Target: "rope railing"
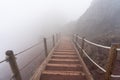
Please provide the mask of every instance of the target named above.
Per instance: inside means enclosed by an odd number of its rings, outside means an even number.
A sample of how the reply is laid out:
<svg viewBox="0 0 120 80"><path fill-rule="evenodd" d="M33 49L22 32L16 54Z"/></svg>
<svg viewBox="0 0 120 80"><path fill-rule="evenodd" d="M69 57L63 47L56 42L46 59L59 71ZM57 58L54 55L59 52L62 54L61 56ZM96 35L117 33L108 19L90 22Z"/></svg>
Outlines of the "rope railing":
<svg viewBox="0 0 120 80"><path fill-rule="evenodd" d="M35 44L30 47L25 49L26 50L21 51L16 54L13 55L17 56L18 56L18 55L23 53L39 45L41 44L39 43L43 43L41 42L43 41L39 42ZM0 64L7 61L7 59L3 59L5 60L0 61Z"/></svg>
<svg viewBox="0 0 120 80"><path fill-rule="evenodd" d="M40 55L35 56L33 59L32 59L20 69L18 70L21 71L24 69L33 62L35 61L33 60L35 60L41 56L41 54L44 50L43 49L40 53Z"/></svg>
<svg viewBox="0 0 120 80"><path fill-rule="evenodd" d="M112 47L105 46L98 44L92 42L86 39L84 39L87 43L95 46L98 47L106 49L110 49ZM79 35L78 38L78 39L82 39Z"/></svg>
<svg viewBox="0 0 120 80"><path fill-rule="evenodd" d="M10 78L10 80L15 80L15 76L13 74Z"/></svg>
<svg viewBox="0 0 120 80"><path fill-rule="evenodd" d="M0 60L0 64L7 61L9 64L11 68L12 74L15 74L9 79L12 80L13 80L13 78L16 80L22 80L20 72L21 71L31 64L32 64L32 62L36 60L37 58L38 60L38 56L39 58L42 53L42 52L46 52L45 53L46 58L48 54L48 48L47 39L50 39L50 37L46 37L48 38L43 38L43 40L33 45L28 48L26 48L26 49L15 54L14 53L12 50L8 50L6 53L6 59L5 59L1 61ZM41 44L42 43L43 43L43 48L45 49L41 51L39 55L36 56L28 62L21 68L19 70L16 60L17 58L15 57L26 52L32 49ZM51 36L52 42L51 41L52 45L51 43L52 46L50 47L54 47L56 43L57 43L60 38L59 39L60 35L58 38L58 35L53 36L55 35Z"/></svg>
<svg viewBox="0 0 120 80"><path fill-rule="evenodd" d="M92 42L86 39L84 39L87 43L95 46L98 47L106 49L110 49L112 47L106 46L105 46L98 44ZM78 36L77 35L78 39L82 40L82 37ZM117 51L120 51L120 48L117 48Z"/></svg>
<svg viewBox="0 0 120 80"><path fill-rule="evenodd" d="M106 49L110 49L112 47L105 46L98 44L92 42L85 39L86 42L95 46L98 47Z"/></svg>
<svg viewBox="0 0 120 80"><path fill-rule="evenodd" d="M111 75L111 77L116 78L120 78L120 75Z"/></svg>
<svg viewBox="0 0 120 80"><path fill-rule="evenodd" d="M16 56L25 52L39 45L41 44L39 43L43 43L41 42L43 41L39 42L26 49L22 51L21 51L18 53L14 55Z"/></svg>
<svg viewBox="0 0 120 80"><path fill-rule="evenodd" d="M120 51L120 48L118 48L118 44L116 44L110 47L101 45L99 44L94 43L86 39L82 38L77 34L75 35L74 36L74 40L73 40L78 48L80 48L85 56L97 67L102 71L105 73L105 80L110 80L111 76L113 78L120 78L120 75L115 75L111 74L113 69L113 65L115 62L115 60L117 56L117 51ZM84 42L88 43L88 44L98 47L106 49L111 50L108 59L109 57L108 62L106 66L108 69L106 69L106 70L96 63L87 53L84 49L85 48L81 48L84 46ZM82 43L82 47L79 45L78 40L78 39L82 41L84 41Z"/></svg>
<svg viewBox="0 0 120 80"><path fill-rule="evenodd" d="M5 60L0 61L0 64L6 61L8 59L3 59Z"/></svg>
<svg viewBox="0 0 120 80"><path fill-rule="evenodd" d="M87 53L85 50L83 50L78 43L76 43L79 48L82 49L83 53L84 53L89 60L97 67L101 70L101 71L106 72L106 70L100 66L93 60L92 59Z"/></svg>

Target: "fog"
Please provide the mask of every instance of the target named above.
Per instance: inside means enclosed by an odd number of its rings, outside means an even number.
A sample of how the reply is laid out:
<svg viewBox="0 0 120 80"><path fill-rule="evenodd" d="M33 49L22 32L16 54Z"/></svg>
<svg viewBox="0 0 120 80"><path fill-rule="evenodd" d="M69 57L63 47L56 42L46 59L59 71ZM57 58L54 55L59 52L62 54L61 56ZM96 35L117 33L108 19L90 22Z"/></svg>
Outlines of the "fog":
<svg viewBox="0 0 120 80"><path fill-rule="evenodd" d="M1 0L0 3L0 61L4 59L5 57L5 52L8 50L12 50L16 53L21 51L33 44L37 43L42 38L47 36L51 36L51 35L62 31L59 30L61 30L66 26L63 26L71 21L77 20L88 8L89 7L92 0L18 0Z"/></svg>
<svg viewBox="0 0 120 80"><path fill-rule="evenodd" d="M24 47L22 44L26 45L30 43L33 43L39 40L40 36L42 36L45 34L53 34L56 30L58 33L59 28L61 27L69 21L78 19L86 10L89 7L91 0L86 0L82 1L78 0L41 0L22 0L18 1L14 0L1 0L0 3L0 45L0 57L2 57L5 51L9 49L20 50L16 49L19 47ZM20 49L22 48L18 48Z"/></svg>

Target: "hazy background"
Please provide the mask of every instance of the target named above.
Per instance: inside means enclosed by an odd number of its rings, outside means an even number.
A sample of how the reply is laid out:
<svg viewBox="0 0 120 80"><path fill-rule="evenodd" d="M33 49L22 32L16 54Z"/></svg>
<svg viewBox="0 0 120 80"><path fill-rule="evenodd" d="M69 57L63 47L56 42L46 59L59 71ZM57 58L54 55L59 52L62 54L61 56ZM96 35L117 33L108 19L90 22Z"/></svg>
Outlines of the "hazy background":
<svg viewBox="0 0 120 80"><path fill-rule="evenodd" d="M55 33L62 32L60 31L64 32L66 28L67 29L70 29L70 24L68 23L74 24L74 20L75 21L80 18L81 15L87 10L90 5L92 0L0 0L0 61L4 59L5 59L5 54L6 50L13 50L15 54L21 51L42 40L43 37L50 36ZM21 68L37 55L38 55L38 58L33 62L28 67L24 69L20 72L22 75L23 80L29 80L29 79L32 75L37 67L40 65L43 60L45 56L44 53L40 54L40 49L43 49L43 43L42 46L39 46L16 57L17 58L17 62L19 66L19 70ZM3 62L5 63L0 64L0 73L0 80L9 80L12 74L8 63L7 62ZM48 39L48 41L51 41L53 39ZM53 43L51 42L50 42L49 43ZM48 45L51 46L50 44Z"/></svg>
<svg viewBox="0 0 120 80"><path fill-rule="evenodd" d="M78 19L86 10L89 7L92 0L22 0L18 1L14 0L1 0L0 3L0 61L3 57L4 59L4 52L9 49L11 49L18 52L31 44L34 43L39 40L40 37L45 35L46 34L52 34L58 30L65 24L70 21L72 21Z"/></svg>

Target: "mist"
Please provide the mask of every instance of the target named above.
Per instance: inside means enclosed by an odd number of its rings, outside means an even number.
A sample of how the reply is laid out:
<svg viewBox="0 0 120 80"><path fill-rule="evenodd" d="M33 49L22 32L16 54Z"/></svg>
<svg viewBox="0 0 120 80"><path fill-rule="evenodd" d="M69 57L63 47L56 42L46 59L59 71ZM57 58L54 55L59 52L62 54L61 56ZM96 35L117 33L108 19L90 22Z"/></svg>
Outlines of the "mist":
<svg viewBox="0 0 120 80"><path fill-rule="evenodd" d="M0 37L1 35L0 42L0 57L2 57L1 59L0 60L3 59L2 55L6 52L5 51L10 49L13 50L18 51L22 50L20 49L26 47L25 45L27 45L30 43L34 43L39 40L39 38L49 34L53 34L61 31L58 30L64 25L68 23L69 21L78 19L86 10L89 7L91 0L87 0L80 2L82 1L76 0L77 1L69 0L63 0L59 1L55 0L43 0L45 1L39 0L23 0L19 1L13 0L3 0L5 1L0 1ZM21 48L18 49L18 47L21 47ZM22 45L23 43L24 45Z"/></svg>
<svg viewBox="0 0 120 80"><path fill-rule="evenodd" d="M0 61L4 59L5 59L5 52L8 50L13 50L15 54L25 49L38 42L44 37L52 36L54 34L65 31L68 29L69 29L69 26L65 26L72 22L73 21L77 20L81 16L83 15L90 5L92 0L86 0L82 1L76 0L38 0L22 0L18 1L14 0L1 0L0 3ZM5 72L4 74L2 77L6 76L5 75ZM5 66L2 66L2 70L3 68ZM66 30L64 30L65 28Z"/></svg>

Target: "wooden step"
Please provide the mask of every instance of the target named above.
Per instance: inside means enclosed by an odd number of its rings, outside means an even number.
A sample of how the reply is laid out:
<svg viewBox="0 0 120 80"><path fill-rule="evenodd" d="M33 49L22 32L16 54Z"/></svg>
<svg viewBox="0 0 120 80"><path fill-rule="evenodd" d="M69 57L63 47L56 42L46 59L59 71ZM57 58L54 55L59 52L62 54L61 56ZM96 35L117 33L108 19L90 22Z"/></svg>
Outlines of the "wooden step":
<svg viewBox="0 0 120 80"><path fill-rule="evenodd" d="M74 53L53 53L53 55L77 55Z"/></svg>
<svg viewBox="0 0 120 80"><path fill-rule="evenodd" d="M55 52L52 54L65 54L69 55L69 54L73 55L77 53L73 52Z"/></svg>
<svg viewBox="0 0 120 80"><path fill-rule="evenodd" d="M60 49L62 50L55 50L55 52L75 52L75 50L64 50Z"/></svg>
<svg viewBox="0 0 120 80"><path fill-rule="evenodd" d="M49 75L45 74L41 76L40 80L89 80L85 78L87 77L78 75L77 76L73 75L74 76L70 76L58 75Z"/></svg>
<svg viewBox="0 0 120 80"><path fill-rule="evenodd" d="M82 72L78 71L54 71L50 70L46 70L42 72L42 74L55 75L61 75L68 76L66 75L70 76L74 76L79 75L83 76L86 75Z"/></svg>
<svg viewBox="0 0 120 80"><path fill-rule="evenodd" d="M47 66L56 67L81 67L81 65L79 64L52 64L48 63Z"/></svg>
<svg viewBox="0 0 120 80"><path fill-rule="evenodd" d="M61 42L60 45L56 48L51 56L51 58L50 58L48 63L47 63L45 68L44 71L42 71L41 75L40 80L87 80L82 66L78 56L74 48L73 44L69 43L71 42L66 41L65 43L65 40L62 44Z"/></svg>
<svg viewBox="0 0 120 80"><path fill-rule="evenodd" d="M77 55L52 55L52 57L76 57L77 59Z"/></svg>
<svg viewBox="0 0 120 80"><path fill-rule="evenodd" d="M79 59L50 59L50 61L65 61L63 62L68 61L74 62L79 61Z"/></svg>

